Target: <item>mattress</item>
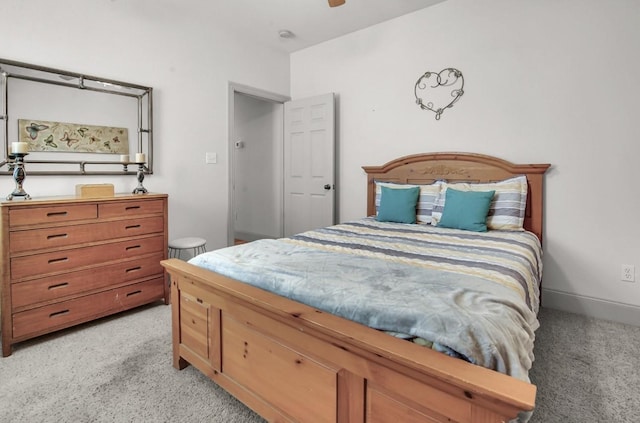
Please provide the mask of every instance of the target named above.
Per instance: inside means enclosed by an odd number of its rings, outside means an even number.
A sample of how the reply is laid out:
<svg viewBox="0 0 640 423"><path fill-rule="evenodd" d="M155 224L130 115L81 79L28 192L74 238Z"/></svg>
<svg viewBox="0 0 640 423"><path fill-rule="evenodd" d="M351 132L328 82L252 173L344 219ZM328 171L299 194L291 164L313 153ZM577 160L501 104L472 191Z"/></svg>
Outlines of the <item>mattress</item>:
<svg viewBox="0 0 640 423"><path fill-rule="evenodd" d="M480 233L422 225L378 222L371 217L299 234L289 238L263 240L208 252L191 259L190 263L336 315L403 338L409 338L471 362L527 381L533 358L534 333L538 326L539 288L542 272L542 251L538 238L528 231L492 231Z"/></svg>

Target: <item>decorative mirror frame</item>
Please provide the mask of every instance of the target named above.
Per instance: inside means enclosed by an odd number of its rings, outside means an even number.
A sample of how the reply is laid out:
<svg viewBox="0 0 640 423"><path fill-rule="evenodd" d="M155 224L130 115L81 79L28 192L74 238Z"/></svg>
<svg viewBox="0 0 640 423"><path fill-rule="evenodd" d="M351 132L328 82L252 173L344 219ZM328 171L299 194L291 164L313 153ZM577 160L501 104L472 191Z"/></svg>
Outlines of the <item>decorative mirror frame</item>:
<svg viewBox="0 0 640 423"><path fill-rule="evenodd" d="M143 138L146 133L146 149L147 157L143 169L145 174L153 174L153 110L152 103L153 89L150 87L62 70L8 60L0 58L0 98L2 102L0 110L0 120L5 122L1 147L5 157L0 157L0 174L11 175L15 166L15 160L10 153L9 128L9 115L10 111L9 92L9 83L12 78L34 82L113 95L130 97L137 99L137 153L145 152ZM42 167L61 165L67 166L64 170L29 170L29 175L136 175L138 167L136 162L118 162L103 160L73 160L39 159L37 160L25 160L26 164L32 163ZM146 110L147 127L143 129L143 118ZM123 170L103 170L107 168L114 169L114 166L121 166ZM18 71L8 71L7 67L18 68ZM68 170L77 165L77 170ZM98 169L86 169L94 166Z"/></svg>

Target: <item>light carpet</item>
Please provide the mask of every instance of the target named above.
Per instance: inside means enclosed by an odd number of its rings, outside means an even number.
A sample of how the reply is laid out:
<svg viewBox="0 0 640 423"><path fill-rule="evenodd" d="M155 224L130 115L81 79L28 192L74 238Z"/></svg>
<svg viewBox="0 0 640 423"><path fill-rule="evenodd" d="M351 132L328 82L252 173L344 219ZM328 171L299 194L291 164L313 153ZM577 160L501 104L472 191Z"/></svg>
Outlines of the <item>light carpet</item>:
<svg viewBox="0 0 640 423"><path fill-rule="evenodd" d="M16 345L11 356L0 359L0 422L226 422L251 423L264 421L191 366L180 372L172 367L170 306L156 305L132 311Z"/></svg>
<svg viewBox="0 0 640 423"><path fill-rule="evenodd" d="M179 371L172 368L170 306L156 305L142 308L16 345L12 356L0 359L0 422L207 422L260 423L262 419L192 367ZM592 319L555 310L543 309L540 314L541 326L537 333L534 365L530 377L538 386L537 409L530 423L640 422L640 328Z"/></svg>

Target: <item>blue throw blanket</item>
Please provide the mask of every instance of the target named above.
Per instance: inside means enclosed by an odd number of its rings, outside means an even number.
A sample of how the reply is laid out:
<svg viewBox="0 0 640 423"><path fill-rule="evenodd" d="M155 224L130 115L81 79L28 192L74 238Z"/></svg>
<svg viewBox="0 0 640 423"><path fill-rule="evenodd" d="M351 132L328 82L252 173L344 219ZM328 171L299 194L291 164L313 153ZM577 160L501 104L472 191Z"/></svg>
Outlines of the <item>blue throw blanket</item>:
<svg viewBox="0 0 640 423"><path fill-rule="evenodd" d="M532 364L534 333L538 326L537 315L542 267L540 243L534 234L523 231L493 231L478 233L420 225L385 223L366 218L277 240L263 240L206 253L191 259L191 263L333 314L382 330L409 337L418 337L434 344L437 348L462 357L473 363L528 381L528 372Z"/></svg>

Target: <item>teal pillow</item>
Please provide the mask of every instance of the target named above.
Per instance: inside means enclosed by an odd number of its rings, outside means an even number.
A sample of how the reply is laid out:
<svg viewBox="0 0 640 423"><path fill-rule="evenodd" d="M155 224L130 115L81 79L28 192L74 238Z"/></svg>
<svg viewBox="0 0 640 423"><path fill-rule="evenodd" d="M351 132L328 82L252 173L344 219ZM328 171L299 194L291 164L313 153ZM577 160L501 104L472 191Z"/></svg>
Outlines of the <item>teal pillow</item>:
<svg viewBox="0 0 640 423"><path fill-rule="evenodd" d="M376 220L383 222L412 223L416 223L416 206L420 191L420 187L402 188L390 188L382 185L381 190L380 204Z"/></svg>
<svg viewBox="0 0 640 423"><path fill-rule="evenodd" d="M442 227L480 232L487 232L487 227L486 222L491 202L496 190L488 191L461 191L450 188L446 189L446 197L441 219L438 225Z"/></svg>

